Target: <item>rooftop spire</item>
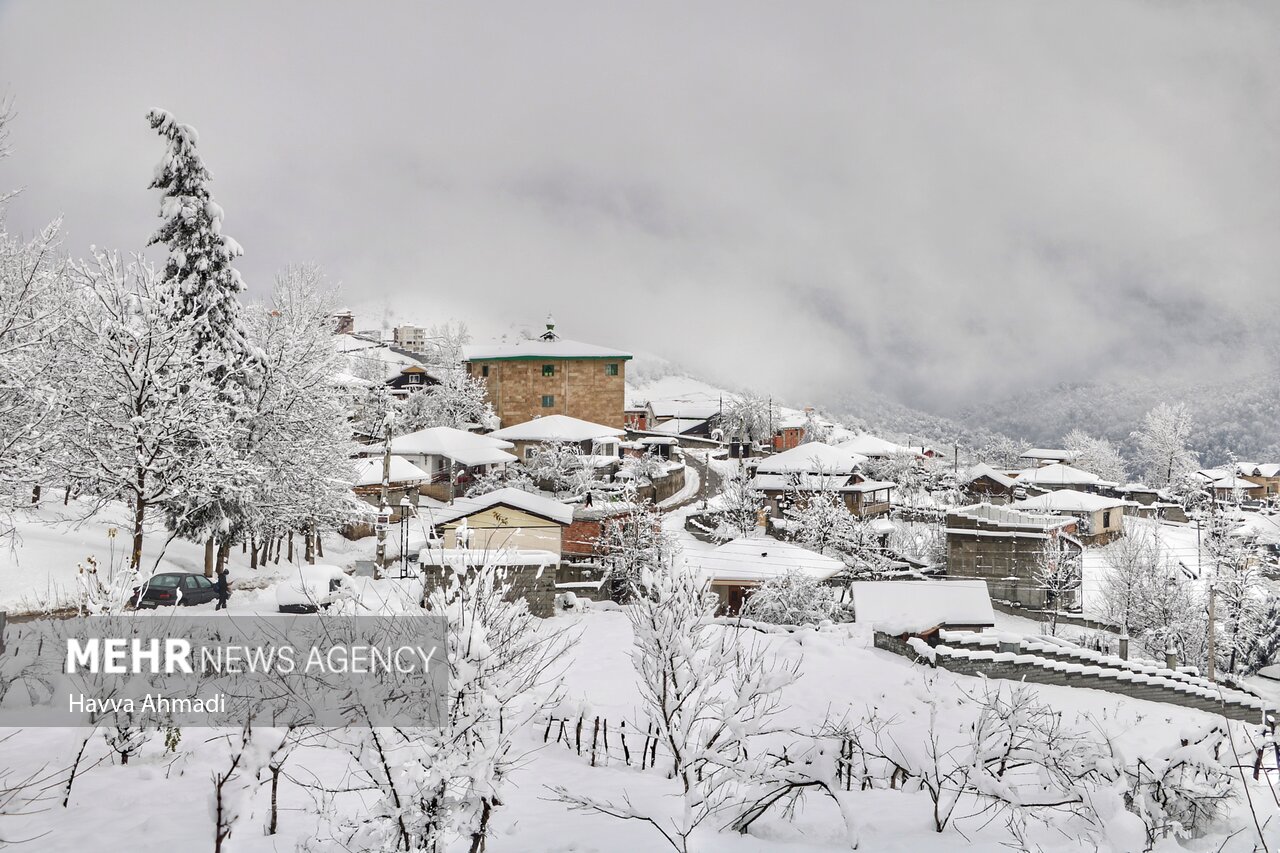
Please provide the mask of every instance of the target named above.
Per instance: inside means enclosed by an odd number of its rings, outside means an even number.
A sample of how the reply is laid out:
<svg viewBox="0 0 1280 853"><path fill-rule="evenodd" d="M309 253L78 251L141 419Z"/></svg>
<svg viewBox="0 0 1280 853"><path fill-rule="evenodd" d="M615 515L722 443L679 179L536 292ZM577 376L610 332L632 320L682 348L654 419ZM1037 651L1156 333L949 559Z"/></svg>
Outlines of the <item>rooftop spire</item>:
<svg viewBox="0 0 1280 853"><path fill-rule="evenodd" d="M540 336L542 340L549 341L554 341L559 340L559 336L555 331L555 321L553 316L549 313L546 319L546 331Z"/></svg>

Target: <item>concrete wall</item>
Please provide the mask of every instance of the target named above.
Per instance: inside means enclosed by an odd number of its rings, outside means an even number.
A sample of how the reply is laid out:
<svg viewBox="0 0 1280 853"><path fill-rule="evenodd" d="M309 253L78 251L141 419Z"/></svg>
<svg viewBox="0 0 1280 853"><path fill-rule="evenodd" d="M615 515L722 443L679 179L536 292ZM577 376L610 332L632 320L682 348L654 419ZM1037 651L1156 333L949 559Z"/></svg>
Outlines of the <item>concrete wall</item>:
<svg viewBox="0 0 1280 853"><path fill-rule="evenodd" d="M522 360L477 360L469 363L469 374L486 382L489 399L504 427L526 422L540 416L562 414L621 429L624 425L626 360L620 359L548 359ZM542 376L543 367L547 364L554 365L555 376ZM542 407L542 395L553 395L554 406ZM608 364L617 364L617 376L607 375ZM488 377L482 375L484 367L488 368Z"/></svg>

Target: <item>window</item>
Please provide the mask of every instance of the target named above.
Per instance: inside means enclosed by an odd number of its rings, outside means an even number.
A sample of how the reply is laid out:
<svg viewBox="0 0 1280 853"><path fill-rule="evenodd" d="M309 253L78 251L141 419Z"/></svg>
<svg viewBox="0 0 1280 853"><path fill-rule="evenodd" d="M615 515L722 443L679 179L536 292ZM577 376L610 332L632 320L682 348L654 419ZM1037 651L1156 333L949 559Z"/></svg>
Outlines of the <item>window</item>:
<svg viewBox="0 0 1280 853"><path fill-rule="evenodd" d="M544 364L542 367L542 375L545 377L551 377L555 375L555 368L554 364Z"/></svg>
<svg viewBox="0 0 1280 853"><path fill-rule="evenodd" d="M542 395L541 400L541 404L543 408L549 408L554 406L554 395Z"/></svg>
<svg viewBox="0 0 1280 853"><path fill-rule="evenodd" d="M488 377L490 369L488 365L483 365L481 368L481 377Z"/></svg>
<svg viewBox="0 0 1280 853"><path fill-rule="evenodd" d="M618 363L609 363L605 365L605 376L615 376L619 375Z"/></svg>
<svg viewBox="0 0 1280 853"><path fill-rule="evenodd" d="M1104 529L1111 527L1111 511L1108 510L1103 512L1103 520L1102 525Z"/></svg>

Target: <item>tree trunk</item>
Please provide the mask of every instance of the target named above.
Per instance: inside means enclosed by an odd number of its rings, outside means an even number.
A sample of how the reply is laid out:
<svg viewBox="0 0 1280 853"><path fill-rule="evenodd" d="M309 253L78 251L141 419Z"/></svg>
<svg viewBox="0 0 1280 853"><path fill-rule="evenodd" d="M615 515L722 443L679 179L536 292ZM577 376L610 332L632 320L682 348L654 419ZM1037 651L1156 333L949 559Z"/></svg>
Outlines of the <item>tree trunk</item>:
<svg viewBox="0 0 1280 853"><path fill-rule="evenodd" d="M204 574L206 578L213 578L215 566L215 543L213 537L211 537L205 541L204 550Z"/></svg>
<svg viewBox="0 0 1280 853"><path fill-rule="evenodd" d="M291 529L288 536L288 546L287 561L292 564L294 561L294 534Z"/></svg>
<svg viewBox="0 0 1280 853"><path fill-rule="evenodd" d="M130 568L136 570L140 569L143 547L143 529L147 504L142 492L145 485L145 469L139 469L137 476L138 491L135 497L135 503L133 523L133 532Z"/></svg>
<svg viewBox="0 0 1280 853"><path fill-rule="evenodd" d="M40 499L42 490L40 485L33 486L31 504L33 505L37 505Z"/></svg>
<svg viewBox="0 0 1280 853"><path fill-rule="evenodd" d="M270 816L266 835L276 835L278 826L278 786L282 765L274 765L270 765L271 779Z"/></svg>
<svg viewBox="0 0 1280 853"><path fill-rule="evenodd" d="M317 558L324 559L324 554L322 544L322 539L320 531L318 529L315 533L316 552Z"/></svg>
<svg viewBox="0 0 1280 853"><path fill-rule="evenodd" d="M258 569L258 561L259 551L256 539L251 539L249 544L250 564L250 568L254 570Z"/></svg>
<svg viewBox="0 0 1280 853"><path fill-rule="evenodd" d="M231 544L230 540L223 540L220 544L217 552L216 569L219 574L225 569L231 548Z"/></svg>
<svg viewBox="0 0 1280 853"><path fill-rule="evenodd" d="M315 564L314 537L312 531L308 530L304 532L304 541L305 553L304 558L307 564Z"/></svg>
<svg viewBox="0 0 1280 853"><path fill-rule="evenodd" d="M64 494L64 506L68 505L70 499L72 488L69 483L66 487Z"/></svg>

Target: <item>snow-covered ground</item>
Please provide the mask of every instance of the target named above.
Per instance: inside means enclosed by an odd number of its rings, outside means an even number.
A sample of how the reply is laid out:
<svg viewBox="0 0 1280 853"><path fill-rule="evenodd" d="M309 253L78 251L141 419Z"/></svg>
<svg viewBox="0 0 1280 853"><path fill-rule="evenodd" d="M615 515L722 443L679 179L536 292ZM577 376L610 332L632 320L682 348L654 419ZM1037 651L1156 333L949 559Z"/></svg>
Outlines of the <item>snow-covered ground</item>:
<svg viewBox="0 0 1280 853"><path fill-rule="evenodd" d="M211 848L210 777L226 750L225 732L186 729L176 752L167 755L158 735L127 767L105 761L101 737L91 737L84 764L93 767L76 781L67 809L60 807L61 792L48 809L4 823L10 837L39 837L33 850L55 853L125 849L141 853ZM909 664L905 659L870 647L868 635L853 625L832 632L802 631L792 634L750 634L760 653L801 661L801 678L784 691L783 725L810 732L826 718L858 717L874 706L884 716L899 719L904 739L923 736L932 701L944 720L963 693L981 690L981 681ZM658 809L673 789L662 773L614 764L597 768L562 744L543 745L540 725L518 737L526 758L510 780L488 850L569 853L638 853L663 849L661 839L642 823L577 813L550 799L548 786L557 785L607 798L627 792L635 803ZM640 701L631 664L631 632L625 613L610 611L552 619L551 627L570 627L580 635L565 659L564 692L566 706L616 723L637 719ZM864 850L939 853L956 850L1005 851L1009 838L1000 821L965 820L941 833L934 832L926 793L874 789L855 795ZM336 749L308 748L291 757L280 793L280 828L277 837L262 834L270 790L263 784L252 795L230 849L247 853L296 850L296 843L319 834L316 792L306 787L316 781L339 782L346 768L346 758ZM1136 751L1174 745L1179 732L1211 721L1201 713L1090 690L1035 686L1041 698L1071 722L1088 716L1123 734L1125 748ZM711 853L814 853L846 849L835 807L811 796L789 818L778 814L761 822L751 835L700 829L694 849ZM88 732L70 729L28 729L4 745L4 764L19 772L69 763ZM353 817L369 806L366 793L339 794L334 805L338 812ZM1221 836L1189 842L1187 850L1216 850Z"/></svg>
<svg viewBox="0 0 1280 853"><path fill-rule="evenodd" d="M26 507L15 513L15 537L0 543L0 609L18 613L67 606L76 595L78 566L92 555L101 565L120 565L128 561L132 526L131 513L123 503L111 502L95 514L92 502L74 500L66 507L57 495L47 495L38 507ZM203 572L204 554L203 545L169 537L157 515L148 525L143 548L143 566L161 571ZM354 543L332 533L323 539L324 558L319 561L348 568L357 560L372 558L375 546L372 536ZM228 562L233 588L238 585L260 586L283 574L288 566L282 555L281 563L250 570L248 555L233 548ZM398 529L394 527L387 541L390 553L398 553ZM301 537L295 539L295 562L302 562Z"/></svg>

